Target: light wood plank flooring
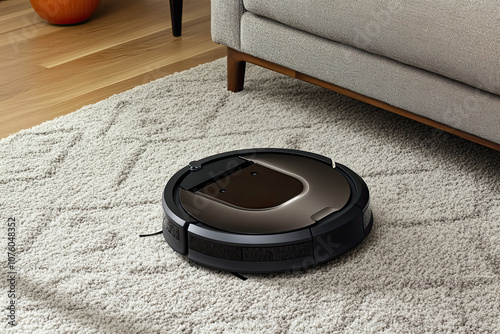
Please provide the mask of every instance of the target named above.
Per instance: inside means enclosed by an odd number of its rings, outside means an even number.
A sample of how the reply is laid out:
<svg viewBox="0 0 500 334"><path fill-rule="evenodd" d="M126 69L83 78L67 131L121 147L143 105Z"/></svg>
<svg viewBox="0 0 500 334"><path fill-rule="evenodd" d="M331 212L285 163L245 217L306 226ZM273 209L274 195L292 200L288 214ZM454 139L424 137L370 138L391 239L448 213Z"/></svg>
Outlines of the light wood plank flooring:
<svg viewBox="0 0 500 334"><path fill-rule="evenodd" d="M76 110L85 105L97 102L117 93L161 77L225 56L225 47L212 42L210 36L210 0L184 0L184 8L182 37L172 37L168 0L103 0L93 17L85 23L73 26L54 26L43 21L33 10L28 0L0 0L0 138Z"/></svg>

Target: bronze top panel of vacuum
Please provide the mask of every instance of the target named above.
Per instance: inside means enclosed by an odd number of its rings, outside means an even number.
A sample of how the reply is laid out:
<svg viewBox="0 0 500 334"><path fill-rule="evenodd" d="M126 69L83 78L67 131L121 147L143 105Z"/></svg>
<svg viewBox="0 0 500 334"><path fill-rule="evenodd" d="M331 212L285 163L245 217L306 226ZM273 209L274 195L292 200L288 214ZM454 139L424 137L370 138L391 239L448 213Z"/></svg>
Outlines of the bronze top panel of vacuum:
<svg viewBox="0 0 500 334"><path fill-rule="evenodd" d="M282 154L259 154L239 157L250 164L222 178L217 179L200 189L180 189L180 199L184 209L201 222L218 229L238 233L262 234L296 230L313 224L322 218L343 208L349 200L351 192L348 182L334 167L312 159L299 156Z"/></svg>

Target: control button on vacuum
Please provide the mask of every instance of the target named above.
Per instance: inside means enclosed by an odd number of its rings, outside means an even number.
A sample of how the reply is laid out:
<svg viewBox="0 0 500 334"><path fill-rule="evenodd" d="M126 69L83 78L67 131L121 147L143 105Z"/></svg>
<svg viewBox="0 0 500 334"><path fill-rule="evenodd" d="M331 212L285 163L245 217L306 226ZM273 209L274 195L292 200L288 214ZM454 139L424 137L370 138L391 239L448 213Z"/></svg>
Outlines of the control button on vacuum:
<svg viewBox="0 0 500 334"><path fill-rule="evenodd" d="M197 171L201 169L202 168L201 164L197 161L192 161L190 162L189 163L189 167L191 171Z"/></svg>

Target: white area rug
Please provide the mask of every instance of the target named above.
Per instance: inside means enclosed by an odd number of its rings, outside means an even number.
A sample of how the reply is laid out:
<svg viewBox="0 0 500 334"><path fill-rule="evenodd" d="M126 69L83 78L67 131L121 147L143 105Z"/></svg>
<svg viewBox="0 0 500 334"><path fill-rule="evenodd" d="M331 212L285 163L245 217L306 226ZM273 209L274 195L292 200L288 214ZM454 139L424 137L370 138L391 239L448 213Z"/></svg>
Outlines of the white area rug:
<svg viewBox="0 0 500 334"><path fill-rule="evenodd" d="M1 308L2 326L14 332L67 333L300 333L440 332L457 333L500 332L500 153L297 80L249 65L245 91L234 94L225 89L225 60L220 60L152 82L0 141L0 202L3 249ZM330 263L313 270L275 275L248 275L246 282L232 275L198 266L173 252L161 235L139 239L138 234L159 231L162 223L161 194L168 179L189 161L224 151L257 147L283 147L320 153L350 167L364 178L370 188L375 226L365 241L355 250ZM7 255L7 223L12 217L16 224L16 325L13 329L7 322L9 299Z"/></svg>

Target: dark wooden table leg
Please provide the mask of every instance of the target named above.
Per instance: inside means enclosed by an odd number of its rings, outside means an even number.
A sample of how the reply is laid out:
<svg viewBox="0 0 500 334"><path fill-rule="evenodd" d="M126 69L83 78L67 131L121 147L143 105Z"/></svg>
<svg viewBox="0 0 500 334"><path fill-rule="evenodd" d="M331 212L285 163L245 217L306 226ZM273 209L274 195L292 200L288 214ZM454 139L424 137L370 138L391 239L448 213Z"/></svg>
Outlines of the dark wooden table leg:
<svg viewBox="0 0 500 334"><path fill-rule="evenodd" d="M182 21L182 12L183 0L169 0L170 2L170 8L171 20L173 36L177 37L181 35Z"/></svg>

